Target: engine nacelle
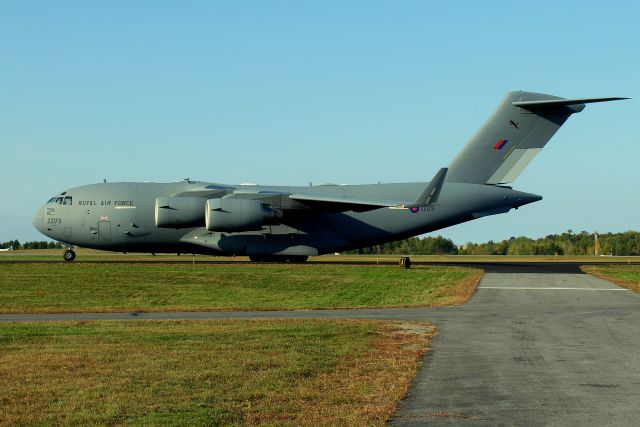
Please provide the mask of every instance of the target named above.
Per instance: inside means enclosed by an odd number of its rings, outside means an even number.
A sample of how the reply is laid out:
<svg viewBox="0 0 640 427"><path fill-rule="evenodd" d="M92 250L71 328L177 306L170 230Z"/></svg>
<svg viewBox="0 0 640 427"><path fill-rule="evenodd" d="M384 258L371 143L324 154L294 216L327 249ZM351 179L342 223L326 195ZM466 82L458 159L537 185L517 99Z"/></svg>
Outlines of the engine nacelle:
<svg viewBox="0 0 640 427"><path fill-rule="evenodd" d="M276 216L276 212L259 200L243 199L230 199L219 198L207 200L206 204L205 225L207 230L212 231L217 231L236 232L243 231L260 230L264 224L272 223Z"/></svg>
<svg viewBox="0 0 640 427"><path fill-rule="evenodd" d="M205 209L206 199L191 197L157 197L155 203L155 222L157 227L168 228L177 228L200 227L204 225L205 221Z"/></svg>

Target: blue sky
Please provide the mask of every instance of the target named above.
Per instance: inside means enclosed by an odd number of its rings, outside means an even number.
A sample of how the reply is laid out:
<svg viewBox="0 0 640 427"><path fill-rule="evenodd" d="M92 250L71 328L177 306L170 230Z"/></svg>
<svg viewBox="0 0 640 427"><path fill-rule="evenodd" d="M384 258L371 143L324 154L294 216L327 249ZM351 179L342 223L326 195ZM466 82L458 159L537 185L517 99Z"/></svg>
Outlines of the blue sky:
<svg viewBox="0 0 640 427"><path fill-rule="evenodd" d="M508 214L487 218L436 232L461 243L521 235L540 236L569 229L606 232L638 229L640 202L636 185L640 155L640 6L635 1L442 2L298 1L188 2L143 1L129 2L52 2L4 1L0 5L0 137L3 199L0 203L0 240L45 238L31 228L30 214L52 195L68 187L103 181L173 181L185 178L227 183L251 182L280 185L306 185L310 182L361 183L427 180L448 163L494 109L506 91L523 89L568 97L627 96L634 100L592 105L570 119L513 185L517 189L543 195L545 200Z"/></svg>

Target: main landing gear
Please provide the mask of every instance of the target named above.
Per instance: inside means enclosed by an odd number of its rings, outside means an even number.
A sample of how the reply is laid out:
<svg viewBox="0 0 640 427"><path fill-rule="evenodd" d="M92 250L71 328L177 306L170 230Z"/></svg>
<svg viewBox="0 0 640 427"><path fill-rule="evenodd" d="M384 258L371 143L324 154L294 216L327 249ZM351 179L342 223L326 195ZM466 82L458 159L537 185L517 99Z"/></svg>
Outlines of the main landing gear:
<svg viewBox="0 0 640 427"><path fill-rule="evenodd" d="M308 258L307 256L303 256L289 255L290 256L283 255L277 256L279 255L250 255L249 257L250 261L255 262L264 262L287 263L302 263L306 262Z"/></svg>
<svg viewBox="0 0 640 427"><path fill-rule="evenodd" d="M71 262L75 260L76 256L76 252L71 249L67 249L64 253L63 255L63 259L67 262Z"/></svg>

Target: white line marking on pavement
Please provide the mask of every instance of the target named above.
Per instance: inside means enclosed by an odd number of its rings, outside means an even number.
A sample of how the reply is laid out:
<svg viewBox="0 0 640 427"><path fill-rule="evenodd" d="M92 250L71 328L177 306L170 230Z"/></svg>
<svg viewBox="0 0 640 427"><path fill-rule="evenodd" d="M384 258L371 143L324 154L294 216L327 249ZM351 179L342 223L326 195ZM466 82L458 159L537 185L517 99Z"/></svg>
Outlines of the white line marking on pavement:
<svg viewBox="0 0 640 427"><path fill-rule="evenodd" d="M627 289L622 289L600 288L589 288L567 287L509 287L485 286L481 286L477 289L494 289L517 290L572 290L595 291L630 291Z"/></svg>

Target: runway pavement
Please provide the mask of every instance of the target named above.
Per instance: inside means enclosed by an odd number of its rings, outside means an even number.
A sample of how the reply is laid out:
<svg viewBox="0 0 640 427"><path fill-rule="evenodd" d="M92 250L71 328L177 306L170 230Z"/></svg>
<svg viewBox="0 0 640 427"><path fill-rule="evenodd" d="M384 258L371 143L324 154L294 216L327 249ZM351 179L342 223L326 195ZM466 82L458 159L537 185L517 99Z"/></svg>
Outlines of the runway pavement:
<svg viewBox="0 0 640 427"><path fill-rule="evenodd" d="M20 321L119 319L204 319L278 317L293 318L362 318L430 321L438 325L438 333L411 389L391 423L397 425L635 425L640 415L640 295L585 274L513 272L505 269L502 273L487 273L471 301L463 306L447 308L416 308L266 312L134 313L0 315L0 322Z"/></svg>
<svg viewBox="0 0 640 427"><path fill-rule="evenodd" d="M467 305L450 311L435 321L440 330L407 398L402 403L391 425L637 425L640 415L640 296L589 275L555 274L490 274L485 276L475 296Z"/></svg>

